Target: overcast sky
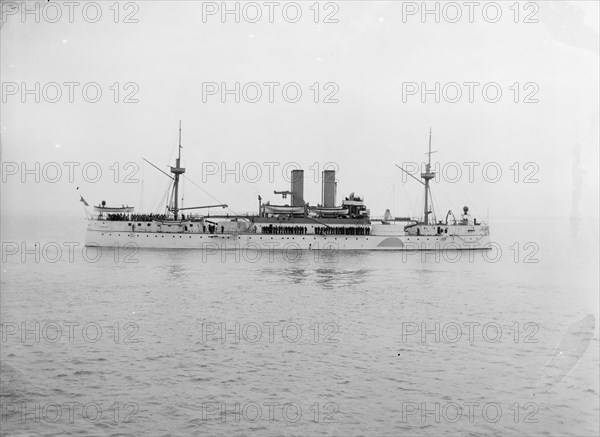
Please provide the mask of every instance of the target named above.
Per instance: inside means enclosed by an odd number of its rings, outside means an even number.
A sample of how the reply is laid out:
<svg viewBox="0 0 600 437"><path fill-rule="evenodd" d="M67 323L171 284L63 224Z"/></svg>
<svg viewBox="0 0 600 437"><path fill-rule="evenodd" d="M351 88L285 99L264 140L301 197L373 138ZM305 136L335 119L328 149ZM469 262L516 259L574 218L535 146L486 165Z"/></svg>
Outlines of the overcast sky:
<svg viewBox="0 0 600 437"><path fill-rule="evenodd" d="M272 191L290 189L281 172L287 163L296 162L305 169L305 199L312 204L320 203L320 185L314 176L330 161L338 166L338 199L352 192L364 196L372 215L382 215L387 207L397 216L421 214L422 187L393 165L424 161L430 126L433 130L434 164L458 163L463 173L458 183L443 180L432 187L439 216L468 204L475 215L536 217L540 215L598 217L598 60L598 2L538 2L535 8L521 4L517 18L510 2L501 2L502 17L494 24L493 9L476 8L470 21L467 7L458 1L463 17L453 24L456 11L440 3L440 22L402 2L332 2L311 8L311 2L301 3L302 17L293 24L295 10L281 2L269 23L268 7L258 1L263 17L252 24L257 10L241 5L240 24L233 15L208 14L217 3L151 1L122 3L117 18L110 2L101 4L102 17L93 24L96 10L82 2L73 11L72 24L65 3L54 2L64 15L54 24L57 8L41 10L39 24L33 14L22 15L21 3L2 2L1 56L2 96L1 132L3 169L2 214L22 213L81 214L80 193L90 203L126 204L156 209L169 180L142 161L143 156L166 171L175 158L179 119L183 124L183 161L190 181L183 182L184 205L190 206L227 202L234 212L256 211L258 194L274 203L284 203ZM203 95L203 83L261 83L262 98L254 104L255 86L236 103L233 95ZM409 94L408 82L445 85L454 82L461 85L462 99L452 104L456 88L450 85L437 103L434 95ZM206 175L213 162L233 170L238 162L242 179L236 184L234 175ZM482 95L483 84L497 83L503 93L498 103L487 102ZM97 103L87 102L82 95L83 84L97 83L103 94ZM303 92L297 104L285 101L282 87L291 82ZM23 176L12 163L34 169L40 165L40 183L33 174ZM496 184L485 179L481 169L487 164L490 180L499 166L503 173ZM272 104L264 82L278 82ZM64 173L53 183L52 162L60 164ZM466 82L480 82L470 103ZM104 173L96 183L90 163L97 163ZM62 97L53 104L56 94L51 82L61 84ZM65 162L77 162L72 183ZM255 167L257 162L263 173L254 184L242 177L255 179ZM72 103L65 82L76 82ZM471 183L465 162L476 162ZM40 92L22 95L23 85L34 90L37 82ZM457 174L447 165L445 174L452 179ZM127 174L140 183L123 183ZM85 164L89 171L87 182L81 171ZM269 168L274 168L274 181L270 181ZM315 104L315 81L320 91Z"/></svg>

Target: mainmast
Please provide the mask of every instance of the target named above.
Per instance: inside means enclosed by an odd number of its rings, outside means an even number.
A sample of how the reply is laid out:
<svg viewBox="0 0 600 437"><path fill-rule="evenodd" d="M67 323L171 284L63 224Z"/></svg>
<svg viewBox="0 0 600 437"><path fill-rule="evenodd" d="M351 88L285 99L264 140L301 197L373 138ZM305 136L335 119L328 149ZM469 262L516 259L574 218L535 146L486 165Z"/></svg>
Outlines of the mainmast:
<svg viewBox="0 0 600 437"><path fill-rule="evenodd" d="M432 212L429 209L429 201L428 197L429 193L429 181L435 177L435 172L431 172L431 154L436 152L431 152L431 144L432 132L430 127L428 161L425 173L421 173L421 178L424 179L425 192L424 211L424 224L428 224L428 215Z"/></svg>
<svg viewBox="0 0 600 437"><path fill-rule="evenodd" d="M181 119L179 125L179 135L178 156L176 160L176 164L175 167L170 167L171 173L175 174L174 175L174 204L173 209L174 215L174 219L177 220L179 208L178 207L178 192L179 176L185 172L185 168L180 167L181 151L182 148L181 143Z"/></svg>

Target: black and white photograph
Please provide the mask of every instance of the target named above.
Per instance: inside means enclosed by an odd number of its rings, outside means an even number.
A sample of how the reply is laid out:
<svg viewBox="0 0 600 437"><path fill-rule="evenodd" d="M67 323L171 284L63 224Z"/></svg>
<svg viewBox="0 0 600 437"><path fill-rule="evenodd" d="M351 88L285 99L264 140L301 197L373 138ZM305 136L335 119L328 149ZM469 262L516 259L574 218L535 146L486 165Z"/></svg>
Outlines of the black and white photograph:
<svg viewBox="0 0 600 437"><path fill-rule="evenodd" d="M596 436L600 435L600 136L600 0L398 1L0 0L0 241L0 436Z"/></svg>

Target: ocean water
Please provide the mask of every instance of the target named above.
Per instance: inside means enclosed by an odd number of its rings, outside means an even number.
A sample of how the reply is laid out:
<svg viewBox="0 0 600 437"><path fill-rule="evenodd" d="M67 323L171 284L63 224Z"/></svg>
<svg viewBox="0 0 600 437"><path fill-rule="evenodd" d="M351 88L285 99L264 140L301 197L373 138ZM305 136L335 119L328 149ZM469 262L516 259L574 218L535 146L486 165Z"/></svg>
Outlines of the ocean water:
<svg viewBox="0 0 600 437"><path fill-rule="evenodd" d="M566 219L500 220L491 223L492 238L501 250L488 254L413 254L370 252L218 253L166 250L82 252L85 224L81 218L2 217L1 370L2 435L353 435L599 435L598 222L583 222L576 233Z"/></svg>

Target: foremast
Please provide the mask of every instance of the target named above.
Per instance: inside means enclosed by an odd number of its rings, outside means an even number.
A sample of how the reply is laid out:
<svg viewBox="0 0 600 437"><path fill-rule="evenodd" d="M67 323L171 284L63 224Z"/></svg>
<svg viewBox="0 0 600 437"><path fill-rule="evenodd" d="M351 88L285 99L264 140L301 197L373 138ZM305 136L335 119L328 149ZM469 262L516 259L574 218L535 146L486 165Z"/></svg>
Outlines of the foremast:
<svg viewBox="0 0 600 437"><path fill-rule="evenodd" d="M173 175L173 206L172 210L174 214L174 219L177 220L179 211L178 204L178 192L179 178L181 174L185 173L185 168L181 167L180 161L181 159L181 151L182 147L181 142L181 134L182 130L181 125L181 119L179 125L179 132L178 153L178 157L176 158L176 162L175 167L170 166L170 170Z"/></svg>

